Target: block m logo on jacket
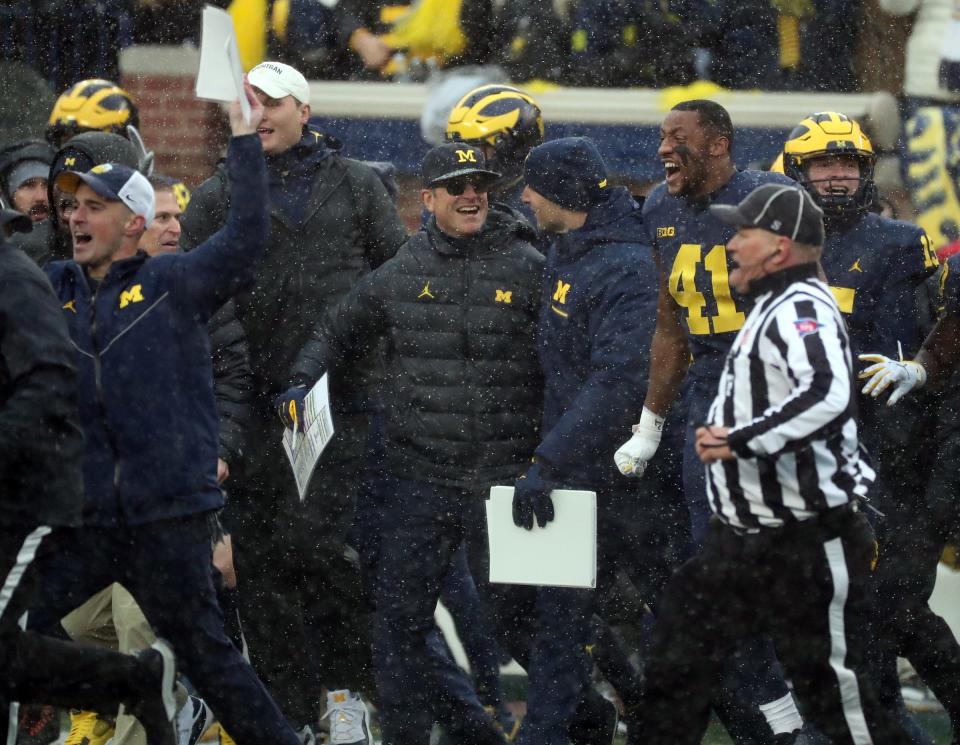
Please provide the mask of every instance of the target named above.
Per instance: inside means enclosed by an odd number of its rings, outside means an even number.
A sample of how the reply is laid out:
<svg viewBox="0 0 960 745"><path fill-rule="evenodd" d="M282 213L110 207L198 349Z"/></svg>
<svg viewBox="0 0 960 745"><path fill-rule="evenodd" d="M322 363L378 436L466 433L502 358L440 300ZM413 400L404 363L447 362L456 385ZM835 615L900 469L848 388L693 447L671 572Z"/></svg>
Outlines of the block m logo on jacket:
<svg viewBox="0 0 960 745"><path fill-rule="evenodd" d="M131 303L143 302L144 298L142 294L142 284L135 284L128 290L121 292L119 303L119 307L122 309Z"/></svg>

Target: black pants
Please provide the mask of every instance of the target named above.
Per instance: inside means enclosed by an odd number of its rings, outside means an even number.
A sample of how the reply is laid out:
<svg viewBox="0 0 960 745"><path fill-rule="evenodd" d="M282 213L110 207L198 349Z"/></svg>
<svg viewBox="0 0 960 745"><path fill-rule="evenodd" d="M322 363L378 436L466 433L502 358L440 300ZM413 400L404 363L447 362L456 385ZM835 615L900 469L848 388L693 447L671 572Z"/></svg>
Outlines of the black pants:
<svg viewBox="0 0 960 745"><path fill-rule="evenodd" d="M334 417L337 432L317 466L304 502L300 503L290 467L279 443L283 425L272 412L252 425L248 457L231 488L230 517L244 634L253 666L287 718L298 728L318 718L321 687L374 691L369 631L370 613L362 597L358 563L345 541L352 518L368 423L366 415Z"/></svg>
<svg viewBox="0 0 960 745"><path fill-rule="evenodd" d="M875 641L870 648L871 673L878 682L881 701L889 708L904 709L895 662L897 655L907 658L949 714L954 733L960 732L960 646L946 622L930 608L929 601L936 581L938 561L945 543L960 526L960 475L956 466L960 457L960 436L938 429L932 443L930 433L935 431L920 409L910 413L918 421L897 439L887 441L878 437L878 479L870 495L883 515L875 520L879 548L878 563L872 578L875 606L882 611L870 618L870 635ZM940 413L941 427L956 427L955 402L949 401ZM907 719L908 726L917 726Z"/></svg>
<svg viewBox="0 0 960 745"><path fill-rule="evenodd" d="M296 737L248 663L226 635L223 616L213 587L210 514L201 513L133 526L102 527L90 526L64 530L63 539L44 571L38 598L30 613L29 628L51 633L60 626L59 619L113 582L119 582L131 593L155 632L170 643L178 657L178 666L196 687L226 729L239 745L249 745L269 740L272 745L299 745Z"/></svg>
<svg viewBox="0 0 960 745"><path fill-rule="evenodd" d="M87 647L22 630L20 620L32 601L38 582L38 576L52 549L51 529L47 527L0 524L0 671L0 743L8 742L9 726L17 720L11 714L12 702L52 704L69 708L115 711L120 703L135 704L144 691L143 667L137 658L94 647Z"/></svg>
<svg viewBox="0 0 960 745"><path fill-rule="evenodd" d="M927 509L913 510L888 507L879 543L879 561L872 580L876 607L885 610L872 616L870 630L877 643L870 649L875 675L893 675L893 661L898 655L907 658L949 714L954 733L960 733L960 646L946 622L929 607L929 600L934 588L939 558L945 542L941 534L944 522L932 521L933 513ZM894 694L899 699L899 685L894 676Z"/></svg>
<svg viewBox="0 0 960 745"><path fill-rule="evenodd" d="M769 633L807 716L837 745L868 743L906 745L908 738L878 703L873 684L865 673L863 625L868 614L868 582L873 556L873 532L861 513L836 509L815 521L743 536L714 519L701 553L683 565L670 581L662 599L647 664L647 688L643 711L644 742L654 745L693 745L700 743L707 726L714 685L726 657L738 642L754 633Z"/></svg>

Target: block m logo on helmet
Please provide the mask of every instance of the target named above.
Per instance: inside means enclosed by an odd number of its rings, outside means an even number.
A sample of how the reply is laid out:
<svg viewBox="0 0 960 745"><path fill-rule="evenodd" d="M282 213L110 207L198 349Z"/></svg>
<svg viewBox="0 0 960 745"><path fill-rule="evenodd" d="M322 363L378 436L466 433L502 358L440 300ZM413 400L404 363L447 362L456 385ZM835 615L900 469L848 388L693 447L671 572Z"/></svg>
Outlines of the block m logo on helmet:
<svg viewBox="0 0 960 745"><path fill-rule="evenodd" d="M46 135L48 141L58 148L75 135L87 131L102 131L127 136L126 127L130 125L139 128L139 117L138 108L128 93L112 81L101 79L87 79L74 84L57 99L48 120Z"/></svg>
<svg viewBox="0 0 960 745"><path fill-rule="evenodd" d="M467 162L476 163L476 155L474 151L470 150L464 150L458 149L454 152L456 152L458 159L458 163L465 163Z"/></svg>

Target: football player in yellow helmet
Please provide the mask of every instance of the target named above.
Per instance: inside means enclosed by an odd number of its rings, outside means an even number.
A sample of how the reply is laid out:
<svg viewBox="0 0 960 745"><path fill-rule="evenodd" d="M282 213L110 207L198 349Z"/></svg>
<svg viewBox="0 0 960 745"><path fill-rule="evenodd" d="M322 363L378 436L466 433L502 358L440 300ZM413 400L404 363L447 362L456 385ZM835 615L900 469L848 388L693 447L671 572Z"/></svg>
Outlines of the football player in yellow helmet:
<svg viewBox="0 0 960 745"><path fill-rule="evenodd" d="M471 90L453 107L447 123L446 136L447 141L462 141L480 148L484 153L489 168L503 175L490 186L490 191L501 194L518 183L522 175L524 160L531 149L543 142L544 126L540 107L530 95L514 87L501 84L486 84Z"/></svg>
<svg viewBox="0 0 960 745"><path fill-rule="evenodd" d="M960 730L960 646L927 602L936 573L936 540L928 533L932 515L923 497L929 475L927 462L903 453L926 453L934 449L931 401L913 401L905 414L878 403L877 397L890 383L883 380L899 370L916 371L916 367L902 360L916 354L925 335L924 318L919 312L918 290L939 266L928 236L916 225L880 216L873 209L877 193L873 177L876 153L858 122L838 112L820 112L804 118L790 134L783 148L783 172L803 185L824 209L826 236L820 264L846 321L851 353L867 367L860 375L868 380L856 402L858 435L868 450L878 477L870 493L871 502L885 518L876 525L880 560L872 576L873 604L885 612L872 618L869 634L875 640L868 653L872 677L889 697L882 702L911 730L918 726L907 719L897 683L894 652L908 658L949 713L955 734Z"/></svg>
<svg viewBox="0 0 960 745"><path fill-rule="evenodd" d="M59 96L53 107L48 122L46 134L47 140L58 149L79 133L97 131L118 134L132 142L138 151L138 170L149 176L153 168L154 153L147 150L139 133L139 110L130 95L115 83L104 79L87 79L76 83Z"/></svg>
<svg viewBox="0 0 960 745"><path fill-rule="evenodd" d="M111 132L127 136L126 126L139 127L139 114L137 106L127 92L111 81L100 79L89 79L78 82L65 91L56 101L48 120L47 139L57 148L73 136L85 131L98 131Z"/></svg>
<svg viewBox="0 0 960 745"><path fill-rule="evenodd" d="M864 133L859 123L843 114L835 112L814 113L801 121L790 133L785 143L779 164L783 173L804 186L825 213L825 221L851 224L870 209L877 197L874 175L876 155L870 140Z"/></svg>

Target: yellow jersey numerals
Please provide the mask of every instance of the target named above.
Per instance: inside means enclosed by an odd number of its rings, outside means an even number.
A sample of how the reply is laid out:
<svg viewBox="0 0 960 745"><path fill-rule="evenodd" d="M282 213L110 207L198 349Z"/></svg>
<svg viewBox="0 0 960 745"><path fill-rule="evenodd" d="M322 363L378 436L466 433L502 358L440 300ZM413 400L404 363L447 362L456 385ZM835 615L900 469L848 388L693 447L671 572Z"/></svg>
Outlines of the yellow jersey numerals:
<svg viewBox="0 0 960 745"><path fill-rule="evenodd" d="M730 290L725 245L714 245L703 258L701 244L681 244L668 280L668 289L678 305L687 310L687 322L690 333L696 335L731 332L742 328L746 315L737 309ZM697 265L702 262L710 276L712 293L716 303L717 313L712 316L705 316L706 297L696 286Z"/></svg>

